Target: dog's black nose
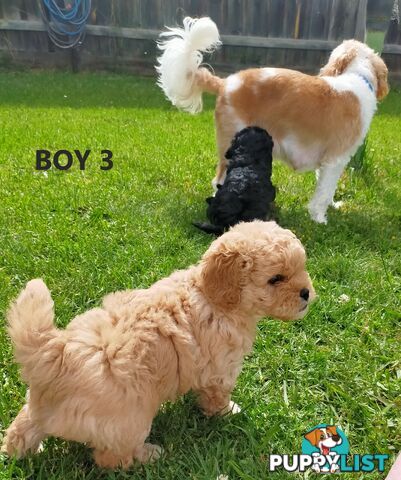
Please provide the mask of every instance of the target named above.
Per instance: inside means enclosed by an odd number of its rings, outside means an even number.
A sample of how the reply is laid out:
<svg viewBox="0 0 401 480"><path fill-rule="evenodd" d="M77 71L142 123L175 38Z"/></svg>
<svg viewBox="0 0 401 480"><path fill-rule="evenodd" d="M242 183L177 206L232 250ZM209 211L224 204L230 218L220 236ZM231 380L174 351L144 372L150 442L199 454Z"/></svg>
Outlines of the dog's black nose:
<svg viewBox="0 0 401 480"><path fill-rule="evenodd" d="M302 288L304 289L301 289L300 293L300 297L306 301L309 299L309 290L306 288Z"/></svg>
<svg viewBox="0 0 401 480"><path fill-rule="evenodd" d="M333 435L332 437L333 441L338 442L340 440L340 436L338 435Z"/></svg>

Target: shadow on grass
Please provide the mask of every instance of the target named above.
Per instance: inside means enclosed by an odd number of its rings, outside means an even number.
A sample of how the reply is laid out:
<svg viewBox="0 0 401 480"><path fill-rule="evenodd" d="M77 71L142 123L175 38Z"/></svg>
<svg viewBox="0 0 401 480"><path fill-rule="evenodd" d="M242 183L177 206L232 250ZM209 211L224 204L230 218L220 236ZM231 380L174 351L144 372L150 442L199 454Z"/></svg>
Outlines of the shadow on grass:
<svg viewBox="0 0 401 480"><path fill-rule="evenodd" d="M401 212L377 212L346 210L347 206L345 202L345 208L337 211L331 208L328 212L328 225L317 224L310 219L306 206L294 207L290 209L281 209L279 217L279 225L291 229L300 237L309 254L319 254L323 251L332 250L341 250L343 243L347 242L348 253L354 249L363 249L379 254L393 248L397 248L399 240L399 234L401 227Z"/></svg>
<svg viewBox="0 0 401 480"><path fill-rule="evenodd" d="M284 207L277 202L273 220L281 226L294 231L302 241L309 254L316 252L328 250L341 250L346 240L348 252L357 249L366 249L378 253L397 248L399 240L399 233L401 229L401 211L395 207L401 204L401 196L399 192L384 185L377 184L377 180L372 187L382 196L380 205L374 210L370 210L370 205L363 209L363 205L356 205L354 201L345 199L343 207L338 210L330 207L328 211L328 225L319 224L311 220L307 208L307 203L293 203ZM182 208L182 213L187 222L184 234L193 237L195 234L212 242L216 237L201 232L191 225L192 221L206 221L206 204L201 196L198 204ZM166 220L170 219L172 225L176 225L177 210L171 209L170 215L165 216ZM181 205L186 205L184 197ZM389 210L389 206L394 206L393 210Z"/></svg>

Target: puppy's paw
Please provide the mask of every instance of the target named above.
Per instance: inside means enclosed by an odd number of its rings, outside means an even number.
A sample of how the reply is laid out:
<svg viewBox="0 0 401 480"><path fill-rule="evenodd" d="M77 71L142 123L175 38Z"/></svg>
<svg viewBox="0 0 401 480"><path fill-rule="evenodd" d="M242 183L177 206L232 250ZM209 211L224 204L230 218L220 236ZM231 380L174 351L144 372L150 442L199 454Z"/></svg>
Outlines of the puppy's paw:
<svg viewBox="0 0 401 480"><path fill-rule="evenodd" d="M3 454L7 455L8 457L8 450L6 445L4 443L0 448L0 453Z"/></svg>
<svg viewBox="0 0 401 480"><path fill-rule="evenodd" d="M26 447L23 441L16 440L13 444L9 438L7 442L3 444L0 449L0 453L8 456L9 457L15 456L18 459L22 458L28 454L35 454L43 452L44 448L41 441L38 446L34 445L29 448Z"/></svg>
<svg viewBox="0 0 401 480"><path fill-rule="evenodd" d="M163 448L158 445L153 444L149 443L145 443L142 447L135 452L135 457L142 463L151 463L159 459L163 452Z"/></svg>
<svg viewBox="0 0 401 480"><path fill-rule="evenodd" d="M226 415L237 414L241 412L241 409L239 405L232 401L230 401L228 406L227 406L220 411L220 415Z"/></svg>
<svg viewBox="0 0 401 480"><path fill-rule="evenodd" d="M236 414L237 414L241 412L241 407L239 405L232 401L230 401L229 406L229 412L227 413Z"/></svg>
<svg viewBox="0 0 401 480"><path fill-rule="evenodd" d="M35 453L39 453L38 454L43 452L44 450L44 446L42 442L39 443L41 444L39 444Z"/></svg>
<svg viewBox="0 0 401 480"><path fill-rule="evenodd" d="M24 437L19 435L15 431L11 430L6 435L4 439L1 447L0 452L10 457L14 456L18 459L23 457L27 453L27 449L25 443Z"/></svg>

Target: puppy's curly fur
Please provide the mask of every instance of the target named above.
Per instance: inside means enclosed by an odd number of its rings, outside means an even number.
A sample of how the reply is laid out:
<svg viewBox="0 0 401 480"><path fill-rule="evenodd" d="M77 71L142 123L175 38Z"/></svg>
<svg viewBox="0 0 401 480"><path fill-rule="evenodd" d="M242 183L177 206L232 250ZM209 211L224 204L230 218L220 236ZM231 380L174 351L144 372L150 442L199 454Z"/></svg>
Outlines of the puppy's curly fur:
<svg viewBox="0 0 401 480"><path fill-rule="evenodd" d="M247 127L238 132L232 141L231 147L227 151L225 156L228 160L227 175L223 185L219 185L215 196L207 198L208 207L207 214L211 224L194 222L195 226L208 233L222 234L225 229L242 221L263 220L268 219L271 205L275 198L276 191L271 181L273 141L271 137L265 130L258 127Z"/></svg>
<svg viewBox="0 0 401 480"><path fill-rule="evenodd" d="M20 456L37 450L42 439L51 435L84 443L93 448L96 464L105 467L127 467L136 459L144 463L160 456L160 447L145 442L160 404L192 389L198 394L200 406L208 416L237 409L230 399L245 354L251 351L257 320L266 315L288 320L302 318L315 293L305 267L305 252L299 240L288 230L282 229L273 222L256 222L239 224L214 242L198 264L184 271L178 271L145 290L118 292L105 297L101 308L95 308L75 318L64 331L55 328L53 305L49 290L41 280L31 280L8 312L9 332L14 345L16 361L21 365L23 377L30 387L27 402L7 431L2 450Z"/></svg>

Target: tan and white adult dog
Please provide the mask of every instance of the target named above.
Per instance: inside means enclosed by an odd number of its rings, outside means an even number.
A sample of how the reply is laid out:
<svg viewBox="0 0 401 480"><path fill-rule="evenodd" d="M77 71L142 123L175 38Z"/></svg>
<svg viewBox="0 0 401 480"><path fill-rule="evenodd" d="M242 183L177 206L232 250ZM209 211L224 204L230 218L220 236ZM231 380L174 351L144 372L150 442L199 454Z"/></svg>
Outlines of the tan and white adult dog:
<svg viewBox="0 0 401 480"><path fill-rule="evenodd" d="M202 53L212 51L220 44L218 28L210 18L193 19L188 17L184 19L184 28L174 28L161 34L162 40L159 45L163 52L156 68L159 75L158 83L172 103L181 109L194 113L202 110L202 95L204 91L217 95L215 115L219 163L213 186L224 182L227 161L224 156L235 133L247 126L254 125L265 129L272 135L275 145L274 156L283 160L298 171L317 170L317 185L315 193L309 204L309 211L312 218L319 223L327 223L326 213L329 205L337 206L333 200L338 180L352 156L364 141L378 102L388 94L387 69L382 59L368 46L355 40L347 40L333 50L327 63L318 76L310 76L297 71L278 68L257 68L245 70L222 79L201 67Z"/></svg>

